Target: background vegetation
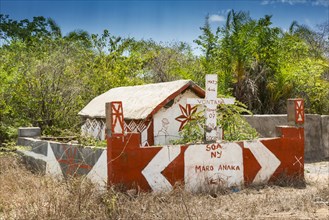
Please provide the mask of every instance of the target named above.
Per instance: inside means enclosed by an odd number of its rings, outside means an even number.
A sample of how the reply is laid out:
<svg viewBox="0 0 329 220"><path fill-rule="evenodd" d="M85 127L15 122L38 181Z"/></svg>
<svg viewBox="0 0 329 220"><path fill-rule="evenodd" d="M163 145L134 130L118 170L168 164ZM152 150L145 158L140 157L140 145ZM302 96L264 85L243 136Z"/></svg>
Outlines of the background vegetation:
<svg viewBox="0 0 329 220"><path fill-rule="evenodd" d="M268 113L284 113L286 99L292 97L301 97L305 99L307 113L329 114L329 23L323 23L314 31L293 21L288 32L272 26L270 15L259 19L252 19L247 12L236 12L232 10L228 15L226 24L212 31L206 17L205 25L201 27L202 33L195 41L203 52L200 56L195 56L190 46L184 42L158 43L151 40L137 40L113 35L106 29L101 35L91 34L79 29L63 36L60 27L51 18L35 17L31 20L12 20L8 15L0 15L0 144L14 136L17 126L40 126L45 134L59 134L61 129L70 129L76 132L80 127L80 121L77 112L94 97L114 87L156 82L161 82L179 79L191 79L203 87L205 74L216 73L219 77L219 92L226 96L233 96L246 105L251 112L259 114Z"/></svg>

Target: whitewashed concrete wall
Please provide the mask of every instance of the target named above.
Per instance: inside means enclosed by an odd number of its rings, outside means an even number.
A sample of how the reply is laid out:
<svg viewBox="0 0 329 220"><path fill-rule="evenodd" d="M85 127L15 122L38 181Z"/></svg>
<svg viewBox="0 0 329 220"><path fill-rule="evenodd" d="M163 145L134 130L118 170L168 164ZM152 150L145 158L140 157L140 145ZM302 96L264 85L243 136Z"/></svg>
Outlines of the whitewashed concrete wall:
<svg viewBox="0 0 329 220"><path fill-rule="evenodd" d="M84 123L81 127L81 129L82 135L94 137L96 139L101 140L105 140L105 119L95 118L87 118L84 122Z"/></svg>
<svg viewBox="0 0 329 220"><path fill-rule="evenodd" d="M103 188L107 187L107 150L99 148L82 147L76 144L66 144L52 141L48 141L26 137L18 137L18 144L22 146L30 146L32 149L17 151L24 156L23 158L28 165L39 172L52 175L60 179L62 179L68 176L84 175L95 184Z"/></svg>
<svg viewBox="0 0 329 220"><path fill-rule="evenodd" d="M318 160L329 159L329 115L306 114L305 117L305 161L311 161ZM262 115L244 116L248 123L257 130L261 137L275 137L278 135L276 131L276 126L281 125L288 125L286 113L281 115Z"/></svg>
<svg viewBox="0 0 329 220"><path fill-rule="evenodd" d="M185 116L189 116L190 112L187 110L186 103L187 98L200 98L190 90L185 90L187 91L179 95L175 98L173 103L171 107L165 108L165 107L159 110L154 116L154 145L165 145L170 144L171 141L179 138L179 129L182 123L182 122L178 121L176 117L182 116L183 121ZM186 110L187 114L183 111Z"/></svg>

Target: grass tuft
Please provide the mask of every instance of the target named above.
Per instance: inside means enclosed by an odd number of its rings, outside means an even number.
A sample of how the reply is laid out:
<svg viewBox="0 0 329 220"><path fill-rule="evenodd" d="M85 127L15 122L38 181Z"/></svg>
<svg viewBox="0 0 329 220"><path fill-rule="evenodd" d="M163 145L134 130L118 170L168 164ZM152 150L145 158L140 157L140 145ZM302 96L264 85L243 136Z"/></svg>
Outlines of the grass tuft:
<svg viewBox="0 0 329 220"><path fill-rule="evenodd" d="M327 219L329 215L329 188L326 182L317 183L313 182L307 182L306 186L301 188L292 187L287 180L285 187L273 185L252 186L238 190L219 188L196 193L186 192L179 183L170 193L149 193L136 190L119 190L115 187L111 188L105 192L100 190L84 178L71 178L63 181L29 171L22 165L20 157L8 155L0 157L0 219L254 219Z"/></svg>

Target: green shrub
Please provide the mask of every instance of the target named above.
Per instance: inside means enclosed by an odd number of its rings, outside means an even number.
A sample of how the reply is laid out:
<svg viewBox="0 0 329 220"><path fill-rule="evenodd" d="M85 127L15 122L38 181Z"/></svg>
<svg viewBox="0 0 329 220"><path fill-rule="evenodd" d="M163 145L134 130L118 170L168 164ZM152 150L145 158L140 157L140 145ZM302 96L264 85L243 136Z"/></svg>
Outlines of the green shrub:
<svg viewBox="0 0 329 220"><path fill-rule="evenodd" d="M223 140L229 141L252 140L258 138L258 134L256 130L249 125L243 117L242 114L252 114L246 107L243 103L236 101L234 105L220 105L217 109L217 125L222 127L224 131L224 136ZM179 144L200 143L204 142L205 138L204 130L205 128L205 120L204 111L198 111L192 115L192 119L186 124L180 133L181 138L177 140L173 141L173 144Z"/></svg>

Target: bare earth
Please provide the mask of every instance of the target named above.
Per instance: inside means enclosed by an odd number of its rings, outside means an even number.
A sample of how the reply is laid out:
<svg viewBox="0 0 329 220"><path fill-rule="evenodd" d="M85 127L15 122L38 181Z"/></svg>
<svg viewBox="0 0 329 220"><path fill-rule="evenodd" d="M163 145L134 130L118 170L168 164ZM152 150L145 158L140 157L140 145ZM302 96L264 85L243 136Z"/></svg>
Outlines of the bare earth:
<svg viewBox="0 0 329 220"><path fill-rule="evenodd" d="M311 181L316 181L314 182L323 181L325 184L326 182L328 187L329 182L329 161L322 161L324 162L311 163L307 163L304 167L306 180Z"/></svg>
<svg viewBox="0 0 329 220"><path fill-rule="evenodd" d="M20 164L19 158L11 156L0 156L0 219L290 219L329 219L329 162L324 162L305 164L306 187L294 187L288 182L283 186L271 185L250 187L236 191L221 189L196 194L192 194L183 190L178 186L176 190L169 193L156 194L152 193L138 193L132 190L124 193L111 189L106 192L99 190L85 179L81 178L76 178L64 181L60 181L49 177L31 173Z"/></svg>

